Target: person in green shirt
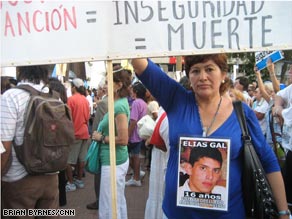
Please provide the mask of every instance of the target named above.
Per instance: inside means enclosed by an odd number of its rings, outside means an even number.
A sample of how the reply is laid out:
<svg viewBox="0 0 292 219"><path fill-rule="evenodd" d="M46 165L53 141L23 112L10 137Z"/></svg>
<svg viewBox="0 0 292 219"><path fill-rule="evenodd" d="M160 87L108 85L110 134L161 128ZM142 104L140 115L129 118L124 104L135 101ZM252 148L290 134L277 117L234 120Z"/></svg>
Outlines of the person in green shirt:
<svg viewBox="0 0 292 219"><path fill-rule="evenodd" d="M131 84L131 76L128 71L125 70L119 66L115 66L114 69L113 79L114 101L114 114L115 128L116 172L117 194L117 218L122 219L127 219L127 208L125 196L125 179L129 165L128 152L127 146L128 142L128 128L130 112L129 106L127 98L129 95L129 88ZM112 218L112 209L110 183L110 159L109 136L109 116L107 112L98 126L98 131L94 131L92 135L92 139L100 142L100 144L101 179L99 201L99 219L108 219Z"/></svg>

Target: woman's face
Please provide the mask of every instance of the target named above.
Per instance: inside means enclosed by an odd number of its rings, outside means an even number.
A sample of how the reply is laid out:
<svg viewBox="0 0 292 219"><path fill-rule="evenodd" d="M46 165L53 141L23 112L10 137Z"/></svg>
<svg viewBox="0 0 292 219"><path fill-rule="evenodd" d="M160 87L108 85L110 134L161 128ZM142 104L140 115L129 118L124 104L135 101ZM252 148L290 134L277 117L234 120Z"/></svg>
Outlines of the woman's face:
<svg viewBox="0 0 292 219"><path fill-rule="evenodd" d="M97 91L97 96L101 98L103 95L102 87L99 87Z"/></svg>
<svg viewBox="0 0 292 219"><path fill-rule="evenodd" d="M136 94L133 90L133 87L131 87L130 90L130 94L131 98L136 99Z"/></svg>
<svg viewBox="0 0 292 219"><path fill-rule="evenodd" d="M204 97L208 97L213 95L217 95L219 93L219 89L222 81L225 77L226 73L221 71L221 70L217 64L212 60L208 60L207 62L194 64L190 69L189 74L189 79L193 89L195 93L199 96Z"/></svg>
<svg viewBox="0 0 292 219"><path fill-rule="evenodd" d="M255 96L256 100L260 101L262 97L262 95L258 87L255 91Z"/></svg>
<svg viewBox="0 0 292 219"><path fill-rule="evenodd" d="M268 95L270 95L273 99L275 96L275 92L274 91L267 88L265 88L266 91Z"/></svg>

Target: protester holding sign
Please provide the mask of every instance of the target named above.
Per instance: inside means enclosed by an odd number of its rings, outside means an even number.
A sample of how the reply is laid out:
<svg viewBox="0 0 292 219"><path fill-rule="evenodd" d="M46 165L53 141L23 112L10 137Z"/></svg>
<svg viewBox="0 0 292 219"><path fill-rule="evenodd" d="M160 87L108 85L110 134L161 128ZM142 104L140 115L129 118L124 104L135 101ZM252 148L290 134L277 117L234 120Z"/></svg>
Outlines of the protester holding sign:
<svg viewBox="0 0 292 219"><path fill-rule="evenodd" d="M239 123L233 108L232 101L228 98L220 95L220 86L225 83L225 78L228 70L227 61L227 56L224 54L189 56L185 57L185 61L186 73L190 80L193 91L187 91L174 80L170 78L158 67L150 59L134 59L132 63L135 71L141 81L150 91L167 113L169 124L170 155L167 168L165 194L163 204L163 208L165 215L169 218L232 218L245 219L245 213L243 204L242 187L242 156L241 152L243 148ZM217 211L213 208L209 208L202 211L200 206L177 207L176 200L178 185L178 177L179 167L178 160L179 152L178 145L179 139L188 137L186 136L202 136L207 141L213 141L213 138L223 141L230 140L230 153L229 174L226 178L226 183L229 184L228 203L226 210ZM271 148L266 142L254 113L246 104L243 104L244 111L246 116L251 137L266 172L277 202L277 206L280 211L284 211L288 209L283 181L277 159L274 154ZM199 145L194 141L185 141L188 146L206 147L203 143ZM220 148L222 144L210 144L210 146ZM283 218L289 218L288 214L280 217Z"/></svg>
<svg viewBox="0 0 292 219"><path fill-rule="evenodd" d="M267 142L273 147L275 146L276 142L273 142L273 140L272 135L276 133L281 133L281 129L282 121L277 118L272 118L271 110L274 104L275 93L279 91L280 87L280 84L275 75L274 65L270 59L268 59L267 62L267 68L270 75L270 78L272 82L268 82L264 83L262 79L261 73L255 65L255 69L254 67L256 78L257 76L258 87L257 89L259 90L261 95L265 101L266 103L262 105L268 105L268 111L265 112L266 128L266 130L265 130ZM276 140L277 138L277 141L281 142L281 137L279 136L275 136ZM271 125L273 126L272 131L271 129Z"/></svg>
<svg viewBox="0 0 292 219"><path fill-rule="evenodd" d="M256 88L255 93L255 101L253 105L253 110L256 115L257 118L261 127L261 129L264 135L266 135L267 126L268 124L265 118L266 113L270 112L269 111L269 106L268 102L266 102L259 88Z"/></svg>

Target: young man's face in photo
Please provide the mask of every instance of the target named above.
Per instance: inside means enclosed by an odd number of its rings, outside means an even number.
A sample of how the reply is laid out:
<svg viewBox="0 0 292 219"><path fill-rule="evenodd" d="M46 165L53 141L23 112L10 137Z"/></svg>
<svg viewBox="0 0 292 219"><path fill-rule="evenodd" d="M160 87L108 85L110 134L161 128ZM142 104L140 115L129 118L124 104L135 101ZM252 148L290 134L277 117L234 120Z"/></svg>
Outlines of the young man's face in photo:
<svg viewBox="0 0 292 219"><path fill-rule="evenodd" d="M207 193L211 193L212 190L221 176L221 167L220 162L214 159L206 157L202 157L198 161L194 163L189 180L189 184L191 191L198 192Z"/></svg>

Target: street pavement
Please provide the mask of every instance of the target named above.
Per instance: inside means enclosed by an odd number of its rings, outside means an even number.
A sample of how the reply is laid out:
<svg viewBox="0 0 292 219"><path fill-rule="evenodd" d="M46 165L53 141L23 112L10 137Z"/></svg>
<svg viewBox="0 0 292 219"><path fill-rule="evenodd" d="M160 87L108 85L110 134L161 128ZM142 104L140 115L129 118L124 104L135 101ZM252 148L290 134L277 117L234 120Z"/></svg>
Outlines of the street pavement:
<svg viewBox="0 0 292 219"><path fill-rule="evenodd" d="M94 183L94 175L87 173L83 179L86 186L82 189L78 189L73 192L67 192L67 205L60 208L65 209L75 209L75 218L82 219L98 219L98 210L88 210L86 207L87 204L91 203L95 200ZM142 181L142 187L126 187L126 197L128 212L128 219L144 219L144 214L146 203L148 197L149 181L149 171L145 170L146 173L144 178ZM68 219L69 217L62 216L61 219ZM126 181L132 176L128 175L127 176Z"/></svg>

